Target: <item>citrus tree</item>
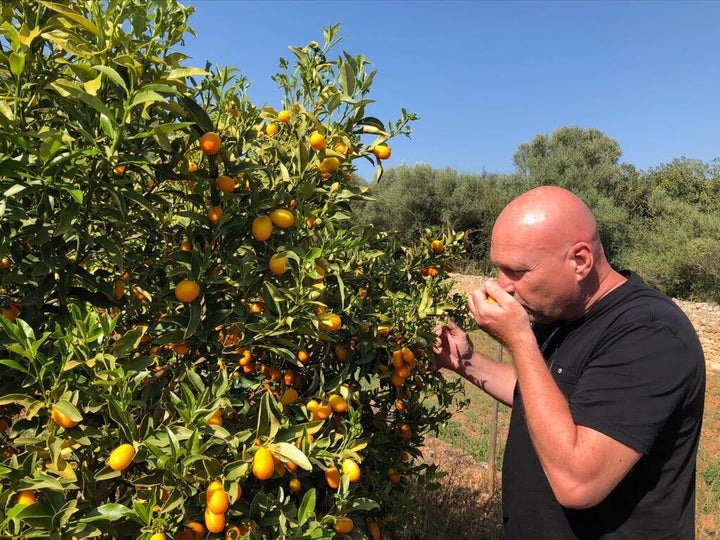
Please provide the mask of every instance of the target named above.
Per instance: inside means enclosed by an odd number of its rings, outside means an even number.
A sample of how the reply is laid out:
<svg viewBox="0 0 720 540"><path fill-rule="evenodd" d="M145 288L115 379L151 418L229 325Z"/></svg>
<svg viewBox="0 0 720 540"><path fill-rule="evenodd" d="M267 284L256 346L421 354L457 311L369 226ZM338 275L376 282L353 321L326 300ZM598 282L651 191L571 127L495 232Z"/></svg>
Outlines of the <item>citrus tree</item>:
<svg viewBox="0 0 720 540"><path fill-rule="evenodd" d="M373 77L365 58L344 53L331 59L339 28L326 28L323 42L292 48L293 62L283 60L275 78L286 96L276 107L252 105L246 94L247 82L234 68L186 68L180 46L193 10L174 1L89 0L66 3L9 0L0 7L0 308L0 536L16 538L289 538L378 537L400 527L413 516L407 485L431 483L433 468L418 462L424 436L444 422L459 387L436 372L430 349L439 316L464 317L462 299L451 292L447 266L460 255L460 237L450 231L427 231L419 245L401 246L390 242L382 231L352 221L352 204L367 197L363 183L351 181L356 160L371 160L380 176L393 137L407 134L414 116L403 110L400 120L386 123L367 114Z"/></svg>

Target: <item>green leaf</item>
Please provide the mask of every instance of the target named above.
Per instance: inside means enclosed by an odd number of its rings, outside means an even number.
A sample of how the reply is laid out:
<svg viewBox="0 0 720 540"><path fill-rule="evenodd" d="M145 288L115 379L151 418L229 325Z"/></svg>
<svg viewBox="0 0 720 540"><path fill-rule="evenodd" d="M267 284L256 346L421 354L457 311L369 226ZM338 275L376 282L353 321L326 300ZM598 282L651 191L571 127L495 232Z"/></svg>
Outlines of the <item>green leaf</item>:
<svg viewBox="0 0 720 540"><path fill-rule="evenodd" d="M14 76L19 80L24 70L25 64L25 54L23 53L12 52L9 57L10 70Z"/></svg>
<svg viewBox="0 0 720 540"><path fill-rule="evenodd" d="M305 493L298 510L298 522L301 527L305 523L310 519L314 517L317 497L315 488L312 488Z"/></svg>
<svg viewBox="0 0 720 540"><path fill-rule="evenodd" d="M339 77L341 87L347 96L353 96L355 89L355 74L351 64L347 62L343 62L340 70Z"/></svg>
<svg viewBox="0 0 720 540"><path fill-rule="evenodd" d="M82 415L75 405L66 400L62 399L53 404L53 407L66 416L72 421L80 422L84 419Z"/></svg>
<svg viewBox="0 0 720 540"><path fill-rule="evenodd" d="M138 326L123 334L110 350L112 354L119 358L127 356L139 346L141 340L148 328L147 326Z"/></svg>
<svg viewBox="0 0 720 540"><path fill-rule="evenodd" d="M65 5L52 2L42 1L40 3L46 7L58 13L79 24L84 28L98 37L102 37L102 35L98 28L92 22L88 20L80 14L72 11Z"/></svg>
<svg viewBox="0 0 720 540"><path fill-rule="evenodd" d="M109 80L119 87L122 88L126 95L128 95L128 89L125 82L116 70L111 67L102 65L94 65L93 68L108 77Z"/></svg>
<svg viewBox="0 0 720 540"><path fill-rule="evenodd" d="M312 470L312 466L306 455L298 448L293 444L282 442L281 442L270 445L270 448L273 453L283 457L304 469L310 471Z"/></svg>
<svg viewBox="0 0 720 540"><path fill-rule="evenodd" d="M193 67L184 67L173 69L167 76L167 80L176 80L183 79L187 77L202 76L208 76L212 75L212 73L202 69Z"/></svg>
<svg viewBox="0 0 720 540"><path fill-rule="evenodd" d="M79 520L80 522L85 523L97 521L107 521L111 522L124 517L128 516L133 513L130 508L118 503L109 503L100 506L90 512L84 517Z"/></svg>

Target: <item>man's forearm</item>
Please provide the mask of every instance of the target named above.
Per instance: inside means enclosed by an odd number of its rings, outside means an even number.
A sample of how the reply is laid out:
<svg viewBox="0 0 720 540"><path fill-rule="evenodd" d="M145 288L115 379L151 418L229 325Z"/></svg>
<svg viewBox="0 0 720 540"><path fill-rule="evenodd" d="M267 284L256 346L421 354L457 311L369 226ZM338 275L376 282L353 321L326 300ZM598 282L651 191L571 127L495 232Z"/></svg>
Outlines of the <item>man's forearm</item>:
<svg viewBox="0 0 720 540"><path fill-rule="evenodd" d="M512 406L514 389L516 381L516 374L513 366L509 364L502 364L495 361L487 356L475 351L471 360L465 362L458 367L457 373L476 386L480 388L492 397L509 406Z"/></svg>

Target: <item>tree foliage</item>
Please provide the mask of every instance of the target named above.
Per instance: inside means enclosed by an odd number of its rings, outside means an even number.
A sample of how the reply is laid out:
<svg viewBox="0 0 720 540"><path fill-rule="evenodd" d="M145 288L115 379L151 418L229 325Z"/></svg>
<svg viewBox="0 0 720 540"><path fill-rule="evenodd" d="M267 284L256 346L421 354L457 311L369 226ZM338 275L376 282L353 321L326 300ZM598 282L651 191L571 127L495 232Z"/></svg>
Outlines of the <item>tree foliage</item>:
<svg viewBox="0 0 720 540"><path fill-rule="evenodd" d="M193 10L171 0L91 0L66 3L10 0L0 7L0 308L0 536L12 538L148 538L158 533L181 538L191 521L216 529L209 537L330 538L353 524L352 538L362 538L370 523L392 531L412 521L414 505L406 490L408 482L430 483L434 468L416 462L425 435L446 420L459 384L442 378L429 351L437 316L464 317L463 299L452 293L445 269L461 255L460 234L426 235L411 245L399 245L381 231L352 222L351 203L365 200L367 187L350 182L356 159L369 159L383 172L373 148L409 131L410 112L388 123L368 114L372 75L363 56L333 55L339 27L325 28L322 41L292 48L293 61L282 60L276 79L286 97L277 107L257 108L246 96L247 81L233 68L187 67L180 46Z"/></svg>
<svg viewBox="0 0 720 540"><path fill-rule="evenodd" d="M630 164L620 162L621 152L620 145L597 129L584 129L572 126L558 129L550 135L540 134L530 142L521 144L514 157L517 173L506 175L493 174L461 175L450 169L436 171L426 165L400 167L387 172L391 182L371 183L370 190L373 200L357 211L361 218L397 230L397 237L411 244L423 226L441 227L445 223L465 233L466 251L470 261L467 266L486 273L493 272L489 257L489 240L494 221L503 206L519 193L540 185L560 185L578 194L595 213L608 256L616 266L635 269L656 287L677 298L720 301L720 289L716 264L718 229L720 222L720 159L707 163L682 157L642 172Z"/></svg>

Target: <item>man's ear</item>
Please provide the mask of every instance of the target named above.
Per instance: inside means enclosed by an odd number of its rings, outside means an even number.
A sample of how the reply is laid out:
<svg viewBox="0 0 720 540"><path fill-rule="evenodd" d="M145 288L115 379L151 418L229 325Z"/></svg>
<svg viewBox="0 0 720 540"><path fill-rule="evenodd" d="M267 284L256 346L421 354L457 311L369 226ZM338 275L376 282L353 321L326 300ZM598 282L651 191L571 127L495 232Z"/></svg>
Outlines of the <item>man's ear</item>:
<svg viewBox="0 0 720 540"><path fill-rule="evenodd" d="M575 266L575 273L580 277L584 278L589 273L593 266L594 262L594 258L592 250L589 244L585 242L578 242L572 246L569 252L569 256L574 264Z"/></svg>

